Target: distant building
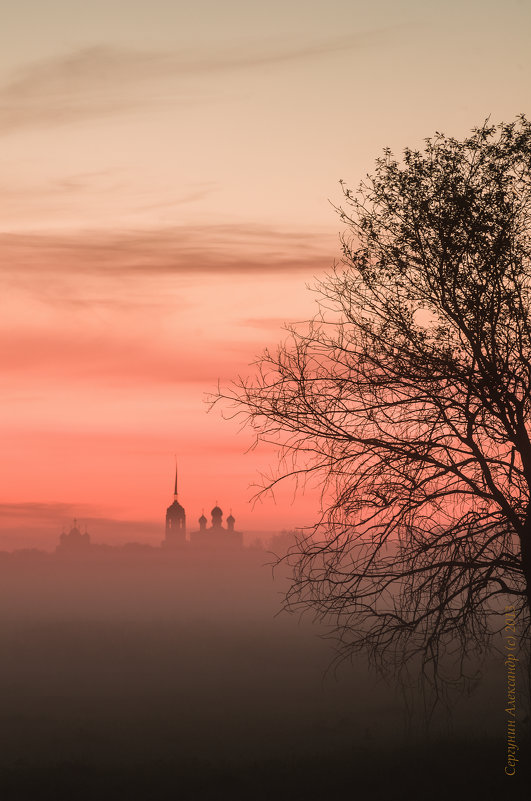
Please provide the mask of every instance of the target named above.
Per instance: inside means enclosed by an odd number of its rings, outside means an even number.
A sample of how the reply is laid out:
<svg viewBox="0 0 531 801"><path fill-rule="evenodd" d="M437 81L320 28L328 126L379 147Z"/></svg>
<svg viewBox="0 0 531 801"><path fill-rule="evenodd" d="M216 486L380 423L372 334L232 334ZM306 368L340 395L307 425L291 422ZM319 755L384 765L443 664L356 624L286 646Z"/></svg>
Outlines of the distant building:
<svg viewBox="0 0 531 801"><path fill-rule="evenodd" d="M187 545L194 548L198 547L210 549L224 548L243 548L243 533L235 530L235 519L231 512L227 518L225 527L223 524L223 513L217 502L211 512L212 520L211 525L207 527L207 519L203 513L199 519L199 529L190 533L190 537L187 539L186 520L185 510L178 500L178 475L176 467L173 503L166 509L165 538L162 543L163 547L178 548Z"/></svg>
<svg viewBox="0 0 531 801"><path fill-rule="evenodd" d="M220 507L216 504L211 512L212 522L211 526L207 528L207 519L203 513L199 519L199 529L195 531L191 532L191 542L192 546L204 547L209 549L228 548L239 548L243 547L243 533L234 529L235 519L231 513L226 520L227 526L223 527L223 513Z"/></svg>
<svg viewBox="0 0 531 801"><path fill-rule="evenodd" d="M56 548L56 552L63 553L85 553L90 547L90 538L88 532L81 533L77 525L77 520L74 518L73 526L68 533L63 532L60 536L60 541Z"/></svg>
<svg viewBox="0 0 531 801"><path fill-rule="evenodd" d="M207 519L203 513L199 519L199 529L191 532L189 539L187 536L185 508L178 501L178 475L176 467L173 502L166 509L165 526L165 536L161 544L163 550L170 549L178 552L201 549L223 551L243 548L243 533L235 529L235 519L231 512L226 520L226 525L223 524L223 510L216 504L211 512L211 526L207 525ZM161 553L160 549L128 542L125 546L91 545L89 532L81 533L75 519L73 525L68 533L62 532L56 550L57 554L89 554L95 556L103 554L108 556L114 553L136 552L149 553Z"/></svg>
<svg viewBox="0 0 531 801"><path fill-rule="evenodd" d="M162 545L166 547L177 547L185 545L186 541L186 519L185 510L178 500L178 473L176 468L175 474L174 497L173 503L167 509L166 514L165 537Z"/></svg>

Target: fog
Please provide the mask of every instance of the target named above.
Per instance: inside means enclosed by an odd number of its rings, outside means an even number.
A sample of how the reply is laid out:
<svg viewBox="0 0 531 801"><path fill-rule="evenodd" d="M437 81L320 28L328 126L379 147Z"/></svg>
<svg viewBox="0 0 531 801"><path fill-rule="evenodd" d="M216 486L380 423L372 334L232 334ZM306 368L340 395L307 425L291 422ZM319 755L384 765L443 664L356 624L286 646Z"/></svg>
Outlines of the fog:
<svg viewBox="0 0 531 801"><path fill-rule="evenodd" d="M379 682L362 657L331 669L335 653L326 625L280 611L288 579L284 569L271 570L272 555L258 548L199 553L133 546L119 549L94 548L84 553L48 554L31 551L0 555L0 620L3 648L0 676L2 691L1 764L8 798L148 798L163 797L169 787L176 798L340 798L354 772L359 787L384 781L376 766L384 753L398 771L413 770L422 727L412 726L398 688ZM471 700L463 699L451 718L442 715L433 736L470 743L503 740L503 667L495 662ZM362 766L371 763L370 777ZM503 761L503 742L498 757Z"/></svg>

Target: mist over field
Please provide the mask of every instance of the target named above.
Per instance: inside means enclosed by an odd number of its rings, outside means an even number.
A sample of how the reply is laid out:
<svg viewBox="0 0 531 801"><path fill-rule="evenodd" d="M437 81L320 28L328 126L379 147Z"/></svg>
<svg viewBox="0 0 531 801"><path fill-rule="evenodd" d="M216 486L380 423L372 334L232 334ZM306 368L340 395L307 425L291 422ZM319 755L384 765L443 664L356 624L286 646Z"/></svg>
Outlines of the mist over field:
<svg viewBox="0 0 531 801"><path fill-rule="evenodd" d="M79 556L25 551L0 556L0 621L3 649L0 677L2 687L0 761L6 798L162 798L170 790L177 798L340 798L354 777L357 787L374 787L385 796L389 775L379 767L382 760L393 766L395 777L413 772L424 732L420 720L407 715L399 689L379 682L361 658L330 670L335 646L324 635L330 630L310 617L279 613L288 578L285 567L272 574L270 553L254 547L231 553L174 553L138 546ZM431 736L443 738L447 750L464 738L470 748L492 748L503 765L503 667L494 660L483 683L469 701L462 699L451 720L443 715L436 720ZM432 750L429 759L441 759L441 750Z"/></svg>

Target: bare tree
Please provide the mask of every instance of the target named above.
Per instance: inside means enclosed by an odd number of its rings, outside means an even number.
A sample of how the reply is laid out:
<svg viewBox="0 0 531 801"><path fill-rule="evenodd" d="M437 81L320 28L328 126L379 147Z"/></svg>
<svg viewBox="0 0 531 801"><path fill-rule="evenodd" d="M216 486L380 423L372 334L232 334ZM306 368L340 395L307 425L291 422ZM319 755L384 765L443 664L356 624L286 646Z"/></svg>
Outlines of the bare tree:
<svg viewBox="0 0 531 801"><path fill-rule="evenodd" d="M437 133L421 151L406 149L400 162L387 149L356 193L343 185L344 205L338 210L345 225L342 260L318 286L321 314L305 327L290 327L289 338L275 351L262 354L255 377L241 380L221 396L232 401L231 413L244 416L261 440L277 443L283 456L283 470L264 487L270 489L284 476L319 476L322 488L322 515L311 535L301 537L291 552L295 570L287 604L308 604L327 620L334 620L346 654L363 646L381 668L399 672L411 657L419 658L425 674L436 684L449 663L458 670L445 678L463 678L468 656L488 645L490 612L501 602L513 604L524 627L531 607L531 447L529 428L531 405L531 124L522 116L512 123L477 128L462 142Z"/></svg>

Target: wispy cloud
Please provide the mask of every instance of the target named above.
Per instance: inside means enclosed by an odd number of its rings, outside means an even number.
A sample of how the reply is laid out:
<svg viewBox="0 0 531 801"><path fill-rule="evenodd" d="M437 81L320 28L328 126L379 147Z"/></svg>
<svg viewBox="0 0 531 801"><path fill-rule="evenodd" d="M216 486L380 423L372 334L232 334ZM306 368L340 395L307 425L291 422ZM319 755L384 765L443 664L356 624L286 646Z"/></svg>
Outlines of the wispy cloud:
<svg viewBox="0 0 531 801"><path fill-rule="evenodd" d="M24 521L33 520L38 520L42 523L48 521L52 521L56 525L58 520L66 518L71 519L76 513L76 508L79 515L80 508L68 503L50 503L28 502L17 502L13 503L0 503L0 519L8 518L23 519ZM88 510L85 506L82 511L88 514ZM90 513L93 514L95 510L90 509Z"/></svg>
<svg viewBox="0 0 531 801"><path fill-rule="evenodd" d="M19 221L21 216L39 220L47 219L52 210L72 211L76 207L82 215L87 199L94 204L101 202L108 205L110 198L119 198L122 204L127 204L132 213L176 209L197 203L219 191L222 185L214 181L196 181L172 187L164 191L163 199L155 188L150 192L136 193L130 178L123 169L109 169L95 172L77 172L49 179L19 180L9 185L0 186L0 204L4 212L4 227L9 219Z"/></svg>
<svg viewBox="0 0 531 801"><path fill-rule="evenodd" d="M155 104L173 95L183 102L195 102L197 94L190 93L182 79L175 85L175 79L253 69L319 58L380 43L385 40L388 30L383 29L321 41L288 46L274 42L234 45L230 49L184 50L177 52L151 52L105 46L96 46L28 65L20 69L0 86L0 134L29 128L55 126L119 113L149 104Z"/></svg>
<svg viewBox="0 0 531 801"><path fill-rule="evenodd" d="M6 133L27 128L52 126L115 114L147 102L149 96L148 85L170 73L167 56L116 49L109 47L93 47L45 61L34 63L20 69L0 89L0 132Z"/></svg>
<svg viewBox="0 0 531 801"><path fill-rule="evenodd" d="M0 273L14 280L33 275L87 275L102 276L175 274L190 275L205 273L228 274L269 274L291 272L302 272L311 275L329 267L338 247L331 237L320 232L282 230L261 226L233 225L194 226L118 232L93 231L67 234L0 234Z"/></svg>
<svg viewBox="0 0 531 801"><path fill-rule="evenodd" d="M84 232L77 234L0 234L0 275L10 291L5 297L0 332L9 345L0 352L0 371L15 378L20 393L27 376L32 376L32 387L68 379L68 383L104 380L107 385L173 385L187 383L208 385L247 366L261 348L260 330L241 336L237 324L246 311L245 299L240 313L238 292L239 276L253 279L245 284L267 294L272 284L309 279L331 266L332 238L316 231L289 231L255 225L216 225L127 232ZM275 321L246 320L246 325L278 332Z"/></svg>

